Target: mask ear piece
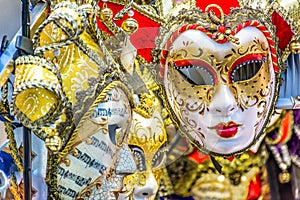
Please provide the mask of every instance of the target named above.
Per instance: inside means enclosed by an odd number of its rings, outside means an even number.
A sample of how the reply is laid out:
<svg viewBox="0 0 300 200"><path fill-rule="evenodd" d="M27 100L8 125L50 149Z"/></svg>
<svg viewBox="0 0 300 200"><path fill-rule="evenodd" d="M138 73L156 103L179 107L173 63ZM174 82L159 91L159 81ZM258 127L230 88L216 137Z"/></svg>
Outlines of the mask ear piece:
<svg viewBox="0 0 300 200"><path fill-rule="evenodd" d="M278 99L276 103L276 108L281 109L296 109L300 108L300 54L290 54L290 55L287 60L286 63L288 67L282 74L282 83L279 90L279 95Z"/></svg>

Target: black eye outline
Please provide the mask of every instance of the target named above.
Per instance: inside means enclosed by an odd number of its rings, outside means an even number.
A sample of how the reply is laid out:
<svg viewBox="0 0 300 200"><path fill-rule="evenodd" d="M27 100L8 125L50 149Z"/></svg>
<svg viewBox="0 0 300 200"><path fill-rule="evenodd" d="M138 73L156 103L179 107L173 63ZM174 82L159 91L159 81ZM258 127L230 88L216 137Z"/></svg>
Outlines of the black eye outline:
<svg viewBox="0 0 300 200"><path fill-rule="evenodd" d="M146 171L145 155L142 149L138 147L133 145L129 145L130 148L135 160L138 171L143 172L141 171Z"/></svg>
<svg viewBox="0 0 300 200"><path fill-rule="evenodd" d="M237 61L235 63L233 66L234 66L230 72L229 74L231 83L244 81L248 80L252 78L258 73L262 66L266 61L266 56L264 56L261 54L251 54L241 58ZM239 61L242 60L242 62Z"/></svg>
<svg viewBox="0 0 300 200"><path fill-rule="evenodd" d="M154 156L152 160L152 167L153 169L158 168L160 168L166 161L167 155L166 153L168 149L167 148L167 143L164 143L158 150Z"/></svg>
<svg viewBox="0 0 300 200"><path fill-rule="evenodd" d="M205 85L216 85L217 79L216 80L216 75L210 70L210 66L205 62L201 60L179 60L181 61L176 61L172 63L173 65L172 67L177 70L186 81L193 85L198 85L196 86Z"/></svg>

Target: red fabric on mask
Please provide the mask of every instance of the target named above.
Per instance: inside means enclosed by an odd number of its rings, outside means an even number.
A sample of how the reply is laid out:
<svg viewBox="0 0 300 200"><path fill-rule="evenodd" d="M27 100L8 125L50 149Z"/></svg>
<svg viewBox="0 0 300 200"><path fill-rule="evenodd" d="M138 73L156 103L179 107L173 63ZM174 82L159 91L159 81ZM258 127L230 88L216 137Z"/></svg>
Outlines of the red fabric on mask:
<svg viewBox="0 0 300 200"><path fill-rule="evenodd" d="M159 32L159 28L160 24L152 20L133 9L132 10L134 11L134 15L132 18L136 19L138 21L139 27L137 31L133 34L130 35L131 41L131 42L135 47L137 50L138 55L139 55L145 58L148 62L152 61L152 59L151 52L154 47L155 49L155 38L158 36ZM112 10L114 15L120 11L120 10L125 6L107 2L106 4L108 9L109 8ZM98 20L98 25L100 29L112 35L112 34L100 20ZM114 21L118 27L122 27L122 22L126 19L130 17L126 14L121 20ZM103 2L99 2L99 7L102 8L103 6Z"/></svg>
<svg viewBox="0 0 300 200"><path fill-rule="evenodd" d="M286 48L294 34L293 33L290 26L288 24L277 12L274 12L272 15L272 22L276 27L276 35L279 39L279 42L278 47L282 50L284 50Z"/></svg>

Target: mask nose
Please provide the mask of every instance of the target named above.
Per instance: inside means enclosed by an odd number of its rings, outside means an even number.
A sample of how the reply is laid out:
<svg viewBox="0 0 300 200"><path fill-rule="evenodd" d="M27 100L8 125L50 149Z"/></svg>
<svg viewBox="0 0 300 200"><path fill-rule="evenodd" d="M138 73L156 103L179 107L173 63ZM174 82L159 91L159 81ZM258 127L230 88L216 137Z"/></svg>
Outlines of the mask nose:
<svg viewBox="0 0 300 200"><path fill-rule="evenodd" d="M154 195L155 194L152 188L144 188L143 191L141 191L136 195L135 196L140 199L147 199Z"/></svg>
<svg viewBox="0 0 300 200"><path fill-rule="evenodd" d="M229 116L233 114L234 112L238 110L237 102L232 93L227 85L220 85L215 95L212 100L211 105L210 103L209 109L213 114L221 116Z"/></svg>
<svg viewBox="0 0 300 200"><path fill-rule="evenodd" d="M155 196L158 190L158 187L157 182L155 178L151 172L149 176L150 177L146 180L146 184L144 186L140 187L136 187L133 194L134 198L140 200L149 199L151 197Z"/></svg>
<svg viewBox="0 0 300 200"><path fill-rule="evenodd" d="M116 174L120 174L127 175L135 173L135 172L137 169L136 164L134 160L133 156L127 144L124 144L119 151L119 157L117 163L116 170Z"/></svg>

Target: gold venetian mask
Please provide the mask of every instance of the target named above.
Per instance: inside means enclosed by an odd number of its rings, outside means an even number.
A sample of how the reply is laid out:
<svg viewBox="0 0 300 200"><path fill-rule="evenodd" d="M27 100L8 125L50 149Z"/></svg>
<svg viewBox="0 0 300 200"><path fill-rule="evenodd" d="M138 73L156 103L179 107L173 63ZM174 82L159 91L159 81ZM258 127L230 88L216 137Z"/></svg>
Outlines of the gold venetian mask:
<svg viewBox="0 0 300 200"><path fill-rule="evenodd" d="M124 179L124 188L122 194L120 194L119 199L154 199L160 182L162 170L161 169L164 164L165 160L165 144L167 140L167 136L163 120L161 116L160 109L153 109L150 116L141 115L142 113L145 114L145 112L139 113L140 109L133 113L133 120L128 140L128 145L130 146L137 163L137 171L135 174L129 175ZM160 105L155 102L152 108L154 107L159 108Z"/></svg>

